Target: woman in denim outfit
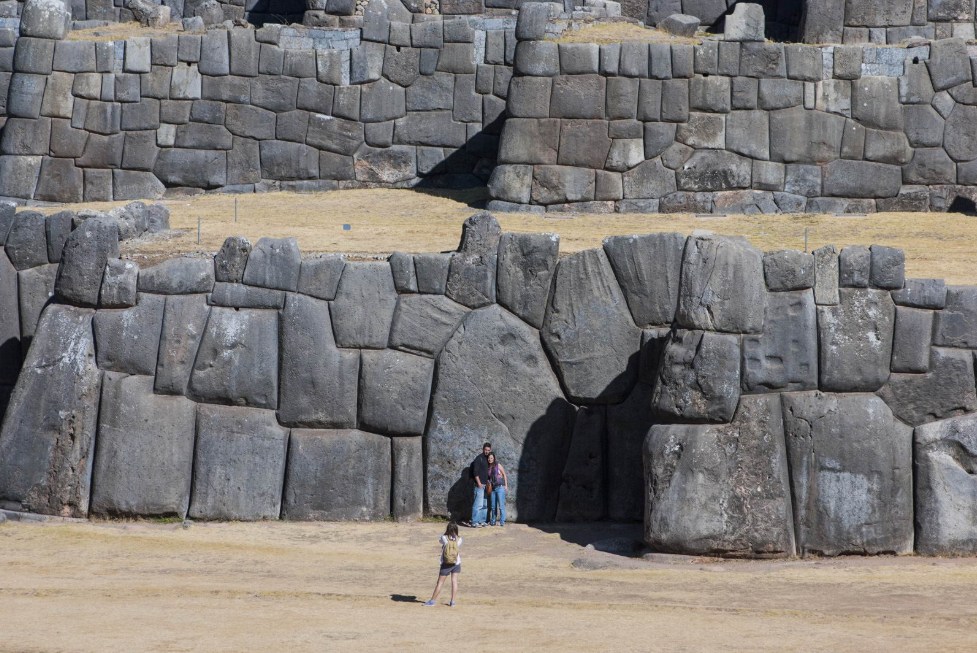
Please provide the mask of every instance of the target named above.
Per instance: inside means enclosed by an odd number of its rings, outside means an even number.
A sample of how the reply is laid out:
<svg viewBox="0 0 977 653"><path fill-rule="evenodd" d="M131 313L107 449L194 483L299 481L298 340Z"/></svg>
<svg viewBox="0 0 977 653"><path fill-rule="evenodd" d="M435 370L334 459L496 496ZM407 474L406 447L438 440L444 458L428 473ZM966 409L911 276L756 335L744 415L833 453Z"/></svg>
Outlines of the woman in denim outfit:
<svg viewBox="0 0 977 653"><path fill-rule="evenodd" d="M506 518L506 495L508 486L507 475L502 465L498 462L494 453L488 454L488 478L491 485L489 516L489 525L494 526L498 523L499 526L505 526Z"/></svg>

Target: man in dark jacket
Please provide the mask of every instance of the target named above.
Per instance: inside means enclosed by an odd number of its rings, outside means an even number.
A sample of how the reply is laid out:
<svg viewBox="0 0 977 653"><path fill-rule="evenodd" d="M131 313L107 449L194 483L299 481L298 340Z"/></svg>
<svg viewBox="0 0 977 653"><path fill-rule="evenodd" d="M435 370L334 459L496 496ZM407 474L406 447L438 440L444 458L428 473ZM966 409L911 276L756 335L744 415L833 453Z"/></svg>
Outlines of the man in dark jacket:
<svg viewBox="0 0 977 653"><path fill-rule="evenodd" d="M482 453L476 456L470 467L474 488L472 512L470 525L474 528L486 526L485 493L485 488L488 478L488 456L492 451L492 445L487 442L483 444Z"/></svg>

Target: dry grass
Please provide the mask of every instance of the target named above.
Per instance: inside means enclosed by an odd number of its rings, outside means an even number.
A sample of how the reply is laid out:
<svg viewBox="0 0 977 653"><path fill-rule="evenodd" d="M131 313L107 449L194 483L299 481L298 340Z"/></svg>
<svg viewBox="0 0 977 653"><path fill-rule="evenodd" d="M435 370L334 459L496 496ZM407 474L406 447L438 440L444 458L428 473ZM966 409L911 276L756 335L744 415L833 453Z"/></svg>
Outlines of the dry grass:
<svg viewBox="0 0 977 653"><path fill-rule="evenodd" d="M295 236L304 252L343 252L356 256L384 256L393 251L421 252L444 251L457 247L462 221L476 211L471 205L486 196L484 190L440 193L405 190L349 190L310 194L273 193L238 195L205 195L165 201L172 211L172 226L180 231L170 238L127 243L124 254L142 261L195 252L214 253L227 236L240 234L249 238ZM916 277L941 277L954 284L977 283L977 218L947 213L879 213L861 217L820 215L697 216L688 214L535 215L527 214L497 214L503 228L510 231L558 233L561 237L561 250L564 254L599 246L605 236L670 231L691 234L695 229L745 237L762 250L804 249L806 229L808 250L824 245L883 244L905 249L908 275ZM201 243L197 244L197 219L201 219ZM234 221L235 201L238 206L238 222ZM113 204L86 205L104 208Z"/></svg>
<svg viewBox="0 0 977 653"><path fill-rule="evenodd" d="M625 42L682 43L697 44L701 42L700 38L682 37L673 35L658 29L624 21L602 21L592 23L575 30L567 30L556 41L564 43L590 43L605 44Z"/></svg>
<svg viewBox="0 0 977 653"><path fill-rule="evenodd" d="M465 531L459 607L420 607L433 588L441 524L278 523L258 524L196 524L185 530L178 525L101 523L60 525L0 524L0 602L5 626L0 642L2 651L208 651L399 651L469 649L596 651L972 651L977 643L977 609L973 600L977 563L974 559L870 558L778 562L721 561L659 556L652 560L632 559L585 549L581 544L609 536L607 524L547 532L521 525Z"/></svg>
<svg viewBox="0 0 977 653"><path fill-rule="evenodd" d="M73 30L68 33L66 40L79 41L90 41L99 42L123 40L134 37L156 37L179 33L183 33L182 24L178 22L172 22L162 27L156 28L142 27L139 22L131 21L130 22L114 23L107 26L91 28L82 30Z"/></svg>

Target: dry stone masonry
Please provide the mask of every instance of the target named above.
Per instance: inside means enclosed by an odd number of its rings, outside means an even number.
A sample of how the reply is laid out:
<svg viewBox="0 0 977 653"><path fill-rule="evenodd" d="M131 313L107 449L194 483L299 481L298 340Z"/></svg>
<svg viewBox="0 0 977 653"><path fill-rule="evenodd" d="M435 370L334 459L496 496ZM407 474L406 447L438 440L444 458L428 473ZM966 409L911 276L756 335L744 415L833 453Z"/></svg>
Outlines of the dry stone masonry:
<svg viewBox="0 0 977 653"><path fill-rule="evenodd" d="M118 257L120 239L167 227L165 208L134 202L111 213L37 213L0 205L0 367L5 413L0 431L0 507L64 516L171 516L208 520L372 520L467 514L470 498L467 465L483 441L490 440L510 471L510 511L520 522L644 520L646 541L656 550L709 555L770 556L898 553L971 554L977 551L977 383L977 289L905 277L903 252L882 246L761 253L741 238L665 233L607 238L603 247L560 256L556 235L503 233L493 216L482 212L466 220L458 251L438 254L393 253L387 261L352 261L338 255L302 256L294 240L230 238L213 258L175 258L146 268Z"/></svg>

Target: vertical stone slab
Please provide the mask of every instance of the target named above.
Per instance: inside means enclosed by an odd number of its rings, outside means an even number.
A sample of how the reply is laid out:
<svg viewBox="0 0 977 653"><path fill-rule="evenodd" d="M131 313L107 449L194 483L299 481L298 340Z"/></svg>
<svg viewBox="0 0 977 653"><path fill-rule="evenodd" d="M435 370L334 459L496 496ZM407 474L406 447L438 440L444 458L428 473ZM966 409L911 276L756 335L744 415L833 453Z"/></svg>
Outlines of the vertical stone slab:
<svg viewBox="0 0 977 653"><path fill-rule="evenodd" d="M157 365L160 336L164 315L165 297L140 293L136 307L125 309L100 309L94 317L94 327L96 342L96 359L101 370L153 376Z"/></svg>
<svg viewBox="0 0 977 653"><path fill-rule="evenodd" d="M498 248L497 296L499 303L537 329L542 326L552 278L557 265L559 250L559 236L552 234L527 234L503 233Z"/></svg>
<svg viewBox="0 0 977 653"><path fill-rule="evenodd" d="M665 346L659 367L657 381L651 399L652 404L659 413L671 419L717 422L728 422L735 412L740 392L741 366L741 348L738 336L707 331L674 330Z"/></svg>
<svg viewBox="0 0 977 653"><path fill-rule="evenodd" d="M894 305L888 292L877 290L854 288L843 288L839 290L840 302L837 306L818 306L818 327L820 347L819 360L820 387L824 390L843 392L871 392L879 389L889 377L894 319Z"/></svg>
<svg viewBox="0 0 977 653"><path fill-rule="evenodd" d="M603 250L591 249L563 258L557 269L542 331L543 342L553 359L558 373L570 399L577 403L614 403L623 400L631 390L636 380L641 331L634 324L624 296Z"/></svg>
<svg viewBox="0 0 977 653"><path fill-rule="evenodd" d="M109 258L118 258L119 251L118 238L119 231L116 223L103 219L90 219L84 221L68 238L62 251L61 265L56 283L56 292L61 299L70 303L85 306L97 306L99 293L105 265Z"/></svg>
<svg viewBox="0 0 977 653"><path fill-rule="evenodd" d="M91 466L102 375L95 364L95 347L92 326L93 311L66 306L52 306L45 314L35 334L34 345L29 352L9 404L0 433L0 502L8 502L28 511L62 516L83 517L88 515L91 484Z"/></svg>
<svg viewBox="0 0 977 653"><path fill-rule="evenodd" d="M623 403L607 407L606 461L607 479L607 517L614 521L642 521L644 513L644 475L642 465L642 452L643 444L653 425L662 421L654 414L652 402L652 386L639 382Z"/></svg>
<svg viewBox="0 0 977 653"><path fill-rule="evenodd" d="M199 347L208 319L210 310L207 301L207 296L202 294L193 295L170 295L166 297L155 375L154 391L161 394L185 394Z"/></svg>
<svg viewBox="0 0 977 653"><path fill-rule="evenodd" d="M325 430L293 429L291 432L282 513L282 518L294 520L353 521L381 520L389 516L391 507L391 448L389 439L383 436L356 430Z"/></svg>
<svg viewBox="0 0 977 653"><path fill-rule="evenodd" d="M802 555L909 553L913 550L912 429L898 421L879 397L863 394L827 394L816 392L783 395L784 427L791 473L798 552Z"/></svg>
<svg viewBox="0 0 977 653"><path fill-rule="evenodd" d="M816 305L833 305L839 303L839 272L838 253L834 245L827 245L814 251L815 265L815 276L814 293Z"/></svg>
<svg viewBox="0 0 977 653"><path fill-rule="evenodd" d="M540 343L539 334L527 324L496 305L470 312L439 356L426 441L426 512L433 514L470 515L471 495L468 466L485 441L489 441L509 475L509 512L512 520L531 521L553 520L557 507L557 499L574 417L574 408L566 401Z"/></svg>
<svg viewBox="0 0 977 653"><path fill-rule="evenodd" d="M696 555L757 556L789 556L794 554L795 543L786 449L784 439L780 399L777 395L743 396L734 421L726 425L663 425L653 427L644 447L646 482L645 540L656 550Z"/></svg>
<svg viewBox="0 0 977 653"><path fill-rule="evenodd" d="M977 415L970 414L927 424L915 428L914 441L916 552L929 555L974 555L977 551L977 476L973 473L977 467Z"/></svg>
<svg viewBox="0 0 977 653"><path fill-rule="evenodd" d="M398 521L413 521L421 518L423 514L424 478L423 442L421 437L391 437L391 464L392 468L391 491L391 516Z"/></svg>
<svg viewBox="0 0 977 653"><path fill-rule="evenodd" d="M0 385L13 384L17 379L21 366L22 359L21 348L21 325L18 295L18 273L7 257L4 248L0 247Z"/></svg>
<svg viewBox="0 0 977 653"><path fill-rule="evenodd" d="M337 344L341 347L355 347L381 349L387 346L391 323L397 302L397 294L389 264L385 262L372 263L364 262L347 262L342 274L334 303L331 308L332 326Z"/></svg>
<svg viewBox="0 0 977 653"><path fill-rule="evenodd" d="M378 351L363 351L361 355L361 368L359 394L359 425L365 429L390 435L422 435L425 429L435 362L430 358L392 350L386 349Z"/></svg>
<svg viewBox="0 0 977 653"><path fill-rule="evenodd" d="M818 348L816 311L814 293L810 290L765 293L764 325L762 334L743 336L743 390L748 392L816 390L818 383Z"/></svg>
<svg viewBox="0 0 977 653"><path fill-rule="evenodd" d="M457 252L451 256L445 293L448 297L465 306L475 309L496 302L496 275L501 229L493 215L483 212L472 216L465 221L461 240Z"/></svg>
<svg viewBox="0 0 977 653"><path fill-rule="evenodd" d="M153 377L106 373L99 415L98 444L94 467L91 509L92 514L115 516L185 516L189 505L193 459L196 405L183 397L153 394Z"/></svg>
<svg viewBox="0 0 977 653"><path fill-rule="evenodd" d="M323 428L355 428L357 421L357 386L360 367L360 352L356 350L341 350L336 347L330 320L330 311L327 302L303 295L289 294L282 315L281 354L281 388L278 418L285 426Z"/></svg>
<svg viewBox="0 0 977 653"><path fill-rule="evenodd" d="M675 233L663 233L637 236L620 236L605 238L603 247L623 291L634 320L638 326L669 325L674 321L678 300L683 252L686 239L683 235Z"/></svg>
<svg viewBox="0 0 977 653"><path fill-rule="evenodd" d="M188 515L194 519L251 521L255 520L278 519L280 513L285 470L288 430L280 427L271 411L248 408L201 405L197 407L195 454L193 464L193 491Z"/></svg>
<svg viewBox="0 0 977 653"><path fill-rule="evenodd" d="M188 388L188 396L202 402L276 409L278 404L279 348L278 311L213 307L196 357Z"/></svg>
<svg viewBox="0 0 977 653"><path fill-rule="evenodd" d="M19 316L23 350L27 350L44 309L51 301L54 295L54 287L57 275L58 265L54 264L48 264L22 271L18 273ZM2 379L2 372L0 372L0 379Z"/></svg>
<svg viewBox="0 0 977 653"><path fill-rule="evenodd" d="M556 514L556 522L581 522L598 521L606 516L605 469L606 406L586 406L578 409L559 491L559 501Z"/></svg>

